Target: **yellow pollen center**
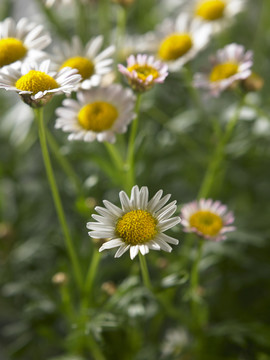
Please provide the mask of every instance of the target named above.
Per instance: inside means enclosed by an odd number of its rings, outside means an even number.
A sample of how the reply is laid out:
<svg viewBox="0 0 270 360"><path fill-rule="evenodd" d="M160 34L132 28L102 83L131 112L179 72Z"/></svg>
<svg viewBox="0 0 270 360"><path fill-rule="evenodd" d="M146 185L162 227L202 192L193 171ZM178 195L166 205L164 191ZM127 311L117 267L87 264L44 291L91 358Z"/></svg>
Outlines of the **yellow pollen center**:
<svg viewBox="0 0 270 360"><path fill-rule="evenodd" d="M216 20L223 17L226 4L225 1L219 0L207 0L205 1L201 1L197 6L195 11L196 15L201 17L206 20L211 21Z"/></svg>
<svg viewBox="0 0 270 360"><path fill-rule="evenodd" d="M5 38L0 40L0 67L3 67L23 58L27 52L27 49L19 39L13 38Z"/></svg>
<svg viewBox="0 0 270 360"><path fill-rule="evenodd" d="M221 217L209 211L205 210L201 210L191 215L191 216L189 220L190 226L195 228L201 233L204 235L214 236L218 234L223 226L223 222Z"/></svg>
<svg viewBox="0 0 270 360"><path fill-rule="evenodd" d="M220 81L228 78L234 75L238 72L238 64L231 62L226 62L228 63L219 64L213 67L212 71L211 71L209 79L212 82Z"/></svg>
<svg viewBox="0 0 270 360"><path fill-rule="evenodd" d="M47 74L43 72L34 70L31 70L25 75L18 79L15 85L17 89L21 90L22 91L29 91L35 94L41 91L51 90L59 87L58 83L56 82L54 78Z"/></svg>
<svg viewBox="0 0 270 360"><path fill-rule="evenodd" d="M162 60L166 61L175 60L187 53L191 48L193 45L192 39L190 35L186 33L174 33L165 38L161 43L159 49L159 55Z"/></svg>
<svg viewBox="0 0 270 360"><path fill-rule="evenodd" d="M101 132L110 129L114 123L118 116L118 112L115 106L109 103L101 101L97 101L86 105L79 111L78 116L78 120L80 124L84 129L89 130L96 132Z"/></svg>
<svg viewBox="0 0 270 360"><path fill-rule="evenodd" d="M117 223L116 228L116 235L120 237L127 244L131 245L135 245L144 244L153 239L156 234L157 234L157 230L156 225L157 225L157 221L148 211L144 210L134 210L127 213L120 218Z"/></svg>
<svg viewBox="0 0 270 360"><path fill-rule="evenodd" d="M139 79L140 79L143 81L145 81L148 76L152 75L153 79L155 79L159 76L159 72L154 68L148 65L142 65L136 64L127 68L129 72L136 71L137 74Z"/></svg>
<svg viewBox="0 0 270 360"><path fill-rule="evenodd" d="M64 62L61 66L61 68L66 67L70 67L78 70L78 72L81 76L83 80L87 79L93 75L94 71L94 66L93 62L88 59L84 57L81 57L77 56L79 57L74 57L70 58Z"/></svg>

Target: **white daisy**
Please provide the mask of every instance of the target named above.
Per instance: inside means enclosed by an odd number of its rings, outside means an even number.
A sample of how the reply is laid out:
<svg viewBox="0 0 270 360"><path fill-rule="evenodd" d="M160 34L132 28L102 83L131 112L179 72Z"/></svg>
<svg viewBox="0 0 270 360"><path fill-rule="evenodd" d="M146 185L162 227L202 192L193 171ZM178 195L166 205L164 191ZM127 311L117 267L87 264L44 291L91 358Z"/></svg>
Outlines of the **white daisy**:
<svg viewBox="0 0 270 360"><path fill-rule="evenodd" d="M245 52L245 48L241 45L236 44L232 43L217 51L216 55L210 58L212 68L209 73L205 74L199 73L195 75L194 82L194 86L202 88L209 90L211 95L217 96L224 90L230 86L236 81L245 79L251 75L251 68L253 64L252 57L253 59L253 53L250 51Z"/></svg>
<svg viewBox="0 0 270 360"><path fill-rule="evenodd" d="M74 36L71 40L71 43L64 43L62 47L60 46L53 51L55 52L54 61L58 67L58 69L66 66L77 69L82 78L80 86L83 89L87 89L100 84L102 76L110 71L113 60L111 57L116 48L112 45L100 52L103 42L103 36L101 35L93 38L84 46L78 36Z"/></svg>
<svg viewBox="0 0 270 360"><path fill-rule="evenodd" d="M135 57L134 55L129 56L127 60L127 68L121 64L118 65L118 68L121 73L127 77L129 83L134 90L141 92L148 90L153 87L155 83L163 83L168 74L168 66L160 61L156 60L153 56L149 56L140 54Z"/></svg>
<svg viewBox="0 0 270 360"><path fill-rule="evenodd" d="M82 140L91 142L95 140L102 142L104 141L111 142L115 142L115 133L123 133L127 130L127 126L135 116L134 109L135 101L135 97L130 89L124 89L120 84L113 84L105 88L95 88L78 92L77 95L78 100L67 99L63 101L63 107L57 108L56 113L58 116L55 127L60 128L65 132L71 133L68 137L69 140Z"/></svg>
<svg viewBox="0 0 270 360"><path fill-rule="evenodd" d="M183 206L181 212L181 216L182 220L181 223L184 227L184 232L194 232L203 238L215 241L218 241L226 239L225 233L235 230L235 226L228 226L234 222L234 217L232 212L228 212L227 206L223 205L220 201L214 201L211 199L201 199L198 201L194 201Z"/></svg>
<svg viewBox="0 0 270 360"><path fill-rule="evenodd" d="M245 4L245 0L190 0L188 6L191 12L192 11L193 15L204 21L212 23L213 29L214 31L218 31L225 27L229 25L230 23L229 19L233 19L236 14L243 10Z"/></svg>
<svg viewBox="0 0 270 360"><path fill-rule="evenodd" d="M211 26L208 24L203 24L200 20L192 18L187 14L181 13L175 21L168 19L165 20L156 33L156 49L158 56L162 61L167 62L170 71L177 71L186 63L196 56L208 43L211 31Z"/></svg>
<svg viewBox="0 0 270 360"><path fill-rule="evenodd" d="M121 208L118 207L106 200L103 201L105 208L99 206L94 209L101 215L91 215L98 222L87 222L87 228L90 229L89 235L94 238L106 238L111 239L104 243L99 250L100 252L104 250L119 247L114 257L120 257L128 250L130 250L130 256L133 260L139 251L143 255L147 254L150 249L155 250L163 250L170 253L173 250L169 244L177 245L179 241L163 233L180 222L180 216L171 218L177 209L176 200L164 206L170 198L170 194L162 197L163 191L159 190L149 202L148 197L148 188L144 186L139 190L138 186L134 186L131 191L131 195L130 200L124 190L119 193Z"/></svg>
<svg viewBox="0 0 270 360"><path fill-rule="evenodd" d="M42 25L38 25L29 21L28 19L24 18L20 19L17 24L12 18L7 18L2 22L0 22L0 69L17 61L40 58L45 55L40 51L50 44L51 40L50 36L44 30Z"/></svg>
<svg viewBox="0 0 270 360"><path fill-rule="evenodd" d="M11 91L15 91L20 94L24 102L33 107L37 107L45 105L51 98L53 94L62 93L71 93L79 82L81 78L76 69L66 68L61 69L59 72L54 72L50 71L50 60L46 60L39 64L35 62L24 63L19 67L19 63L5 67L0 74L0 88Z"/></svg>

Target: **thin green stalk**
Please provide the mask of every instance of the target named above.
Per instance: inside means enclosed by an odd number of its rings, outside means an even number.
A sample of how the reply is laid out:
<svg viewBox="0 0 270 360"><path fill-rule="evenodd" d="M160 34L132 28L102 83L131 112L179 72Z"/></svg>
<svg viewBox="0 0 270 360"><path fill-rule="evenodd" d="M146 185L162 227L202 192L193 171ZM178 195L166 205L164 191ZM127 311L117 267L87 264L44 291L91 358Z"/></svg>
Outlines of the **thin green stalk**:
<svg viewBox="0 0 270 360"><path fill-rule="evenodd" d="M104 144L109 154L117 169L121 171L123 170L123 160L120 154L117 149L114 145L115 144L107 143L109 142L104 142Z"/></svg>
<svg viewBox="0 0 270 360"><path fill-rule="evenodd" d="M235 112L230 120L227 124L224 135L222 137L216 149L210 162L207 170L203 180L198 194L198 198L204 198L208 197L214 182L216 174L219 169L225 154L225 147L231 137L233 131L235 127L238 120L241 109L244 103L244 97L240 102Z"/></svg>
<svg viewBox="0 0 270 360"><path fill-rule="evenodd" d="M87 12L82 0L76 0L76 10L77 14L76 19L77 32L80 38L84 44L87 42L87 38L89 35L88 29L88 25Z"/></svg>
<svg viewBox="0 0 270 360"><path fill-rule="evenodd" d="M49 147L53 153L55 158L64 171L73 183L78 193L81 193L82 189L82 184L80 179L75 172L66 157L62 155L60 151L57 143L55 139L51 133L47 128L46 130L46 135Z"/></svg>
<svg viewBox="0 0 270 360"><path fill-rule="evenodd" d="M135 107L136 118L133 120L130 134L127 152L127 156L126 161L128 168L127 186L127 190L131 190L132 186L134 186L136 181L135 174L135 161L134 157L135 149L135 141L138 127L139 115L142 94L138 93L137 95L137 99Z"/></svg>
<svg viewBox="0 0 270 360"><path fill-rule="evenodd" d="M84 288L84 296L86 300L87 303L90 296L92 299L91 292L93 288L94 281L97 273L98 267L101 257L101 255L99 251L95 248L94 247L92 257L90 262L89 267L86 278Z"/></svg>
<svg viewBox="0 0 270 360"><path fill-rule="evenodd" d="M192 321L196 326L198 323L198 295L197 297L199 282L199 263L201 259L203 243L203 239L199 239L199 242L195 261L194 261L191 272L191 279L190 283L191 289L191 307L192 317Z"/></svg>
<svg viewBox="0 0 270 360"><path fill-rule="evenodd" d="M34 110L36 119L39 129L39 136L42 153L45 167L54 202L55 207L64 236L68 253L70 257L76 281L79 289L82 289L83 283L80 265L71 236L69 230L65 216L61 200L52 167L48 150L47 143L45 127L43 117L43 108L39 108Z"/></svg>
<svg viewBox="0 0 270 360"><path fill-rule="evenodd" d="M117 11L116 40L116 57L115 66L117 66L117 63L121 61L121 53L122 45L126 30L127 12L126 8L124 6L120 6L119 4Z"/></svg>
<svg viewBox="0 0 270 360"><path fill-rule="evenodd" d="M147 265L146 260L144 255L142 255L139 251L139 257L141 270L144 284L149 290L152 290L152 287L151 282Z"/></svg>
<svg viewBox="0 0 270 360"><path fill-rule="evenodd" d="M87 344L91 353L93 356L95 360L106 360L105 356L103 354L100 349L99 345L98 344L93 337L92 334L89 334L87 337Z"/></svg>
<svg viewBox="0 0 270 360"><path fill-rule="evenodd" d="M109 15L110 11L110 7L109 0L99 0L98 3L98 17L100 29L99 29L101 34L103 34L104 38L104 44L106 45L108 44L110 27Z"/></svg>

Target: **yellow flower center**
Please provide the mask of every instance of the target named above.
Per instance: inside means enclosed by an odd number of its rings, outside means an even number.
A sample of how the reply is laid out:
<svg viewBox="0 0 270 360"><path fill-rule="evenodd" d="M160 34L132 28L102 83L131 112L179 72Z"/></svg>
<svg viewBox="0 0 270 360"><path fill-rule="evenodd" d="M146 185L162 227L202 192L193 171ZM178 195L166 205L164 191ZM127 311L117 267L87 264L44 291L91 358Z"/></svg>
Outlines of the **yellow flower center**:
<svg viewBox="0 0 270 360"><path fill-rule="evenodd" d="M3 67L23 58L27 52L27 48L25 47L21 41L15 38L5 38L0 40L0 67Z"/></svg>
<svg viewBox="0 0 270 360"><path fill-rule="evenodd" d="M214 236L218 234L223 226L223 222L221 217L209 211L205 210L201 210L191 215L191 216L189 220L190 224L190 226L195 228L204 235Z"/></svg>
<svg viewBox="0 0 270 360"><path fill-rule="evenodd" d="M139 79L140 79L143 81L145 81L148 76L151 75L153 76L153 79L155 79L159 76L159 72L154 68L148 65L142 65L136 64L127 68L129 72L136 71Z"/></svg>
<svg viewBox="0 0 270 360"><path fill-rule="evenodd" d="M195 12L197 16L199 16L206 20L211 21L216 20L223 17L224 12L226 4L225 1L219 0L207 0L203 1L200 1L196 8Z"/></svg>
<svg viewBox="0 0 270 360"><path fill-rule="evenodd" d="M35 94L41 91L50 90L54 89L59 87L58 83L56 82L54 78L47 74L43 72L34 70L31 70L25 75L18 79L15 85L17 89L21 90L22 91L29 91Z"/></svg>
<svg viewBox="0 0 270 360"><path fill-rule="evenodd" d="M117 223L116 228L116 233L126 244L133 245L143 244L151 240L157 234L157 230L156 225L157 225L157 221L148 211L144 210L134 210L127 213L120 218Z"/></svg>
<svg viewBox="0 0 270 360"><path fill-rule="evenodd" d="M190 35L186 33L176 33L170 35L163 40L160 45L159 50L159 57L165 61L175 60L187 53L191 48L193 45L192 39Z"/></svg>
<svg viewBox="0 0 270 360"><path fill-rule="evenodd" d="M234 75L238 72L238 64L231 62L226 62L228 63L219 64L213 67L209 78L211 82L214 82L223 80L228 78Z"/></svg>
<svg viewBox="0 0 270 360"><path fill-rule="evenodd" d="M88 59L84 57L81 57L77 56L79 57L74 57L70 58L64 62L61 66L61 68L66 67L70 67L78 70L78 72L81 76L83 80L87 79L93 75L94 71L94 66L93 62Z"/></svg>
<svg viewBox="0 0 270 360"><path fill-rule="evenodd" d="M78 120L81 126L87 130L91 130L95 132L101 132L110 129L114 123L118 116L118 112L115 106L109 103L101 101L97 101L86 105L79 111Z"/></svg>

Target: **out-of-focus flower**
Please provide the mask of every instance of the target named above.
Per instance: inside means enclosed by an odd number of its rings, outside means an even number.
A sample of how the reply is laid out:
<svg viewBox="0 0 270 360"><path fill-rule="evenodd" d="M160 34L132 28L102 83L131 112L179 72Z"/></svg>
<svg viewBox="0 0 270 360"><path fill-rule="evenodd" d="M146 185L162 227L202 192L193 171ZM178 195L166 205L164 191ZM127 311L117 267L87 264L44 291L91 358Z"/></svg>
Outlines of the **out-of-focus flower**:
<svg viewBox="0 0 270 360"><path fill-rule="evenodd" d="M118 68L121 73L126 76L130 85L134 90L139 92L143 92L152 88L155 83L163 83L168 74L168 66L160 61L155 59L153 56L142 55L140 54L135 57L134 55L129 56L127 60L127 68L121 64L118 65Z"/></svg>
<svg viewBox="0 0 270 360"><path fill-rule="evenodd" d="M251 73L251 68L253 64L252 59L253 55L252 51L245 52L245 48L241 45L233 43L226 46L222 49L218 50L215 56L211 57L210 60L212 67L209 73L205 74L200 73L196 74L195 73L194 86L206 89L210 91L211 95L218 96L221 92L229 87L238 80L242 80L247 78Z"/></svg>
<svg viewBox="0 0 270 360"><path fill-rule="evenodd" d="M94 209L101 215L91 215L98 222L91 222L87 223L87 228L90 229L89 235L94 238L104 238L106 237L110 239L102 245L99 251L119 247L114 257L120 257L128 250L130 250L130 258L134 259L139 252L143 255L147 254L150 249L171 252L172 248L169 244L178 245L178 240L162 233L180 223L180 216L171 218L176 210L176 200L165 206L171 195L167 195L162 198L163 191L159 190L152 199L148 202L148 187L143 187L139 190L138 186L134 186L131 191L131 196L130 200L124 191L120 192L119 196L121 203L121 208L118 207L106 200L103 201L105 208L99 206Z"/></svg>
<svg viewBox="0 0 270 360"><path fill-rule="evenodd" d="M45 32L43 26L30 22L25 18L20 19L17 24L12 18L7 18L2 22L0 22L0 69L17 61L31 60L44 57L44 53L40 51L50 44L51 40L49 34Z"/></svg>
<svg viewBox="0 0 270 360"><path fill-rule="evenodd" d="M181 212L181 216L182 220L181 223L184 227L184 231L189 232L193 232L204 238L209 240L218 241L226 239L225 233L235 230L235 226L230 226L234 221L234 217L232 212L228 212L227 206L223 205L220 201L214 201L211 199L201 199L198 201L194 201L183 206Z"/></svg>
<svg viewBox="0 0 270 360"><path fill-rule="evenodd" d="M114 53L115 47L112 45L100 52L103 42L103 37L102 35L93 38L84 46L79 38L76 36L72 37L71 43L66 43L54 49L54 61L60 69L64 67L69 67L77 69L82 78L80 85L80 88L87 89L100 84L101 78L102 76L110 71L113 60L110 56Z"/></svg>
<svg viewBox="0 0 270 360"><path fill-rule="evenodd" d="M192 18L187 14L181 13L175 21L168 19L165 20L156 31L156 39L155 43L158 56L162 61L167 62L170 71L177 71L186 63L196 56L208 43L211 32L211 26L208 24L203 24L200 20ZM151 46L153 47L153 41Z"/></svg>
<svg viewBox="0 0 270 360"><path fill-rule="evenodd" d="M6 90L14 91L20 94L24 102L33 107L39 107L44 105L51 99L52 95L62 93L70 93L75 89L81 78L76 69L66 68L61 69L59 72L54 72L50 71L50 60L46 60L39 64L33 62L25 63L20 67L15 64L5 67L0 74L0 88L4 88Z"/></svg>
<svg viewBox="0 0 270 360"><path fill-rule="evenodd" d="M127 130L127 126L135 116L134 111L135 97L130 89L124 89L120 84L114 84L104 88L95 88L85 91L78 92L77 96L78 100L66 99L63 102L63 107L57 108L56 113L58 116L55 127L60 128L65 132L70 132L68 140L82 140L91 142L95 140L102 141L115 142L115 133L123 133Z"/></svg>
<svg viewBox="0 0 270 360"><path fill-rule="evenodd" d="M72 4L73 0L43 0L45 4L45 6L49 8L56 4L57 5L68 5Z"/></svg>
<svg viewBox="0 0 270 360"><path fill-rule="evenodd" d="M66 273L62 272L59 272L55 274L54 275L52 278L52 283L56 285L61 285L59 286L67 284L68 280L68 277Z"/></svg>

